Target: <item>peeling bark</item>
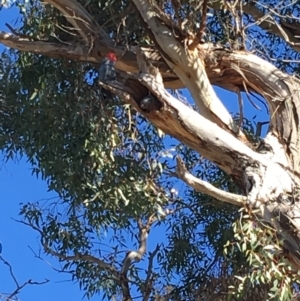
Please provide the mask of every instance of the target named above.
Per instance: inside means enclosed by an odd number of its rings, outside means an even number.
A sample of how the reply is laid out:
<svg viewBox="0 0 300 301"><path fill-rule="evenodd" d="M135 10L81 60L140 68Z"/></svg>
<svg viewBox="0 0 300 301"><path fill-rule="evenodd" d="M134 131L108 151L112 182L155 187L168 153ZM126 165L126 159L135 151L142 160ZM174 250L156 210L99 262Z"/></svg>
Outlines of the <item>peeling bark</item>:
<svg viewBox="0 0 300 301"><path fill-rule="evenodd" d="M159 16L155 11L151 2L146 0L142 1L134 0L133 1L141 15L152 31L156 44L159 45L159 49L166 62L170 67L178 76L190 92L200 111L201 115L210 120L214 121L222 127L225 127L229 129L234 133L238 133L238 130L230 115L222 103L218 98L211 85L207 77L202 60L198 53L197 48L189 51L189 46L191 43L187 38L182 44L173 36L173 28L165 24L164 20L160 20Z"/></svg>

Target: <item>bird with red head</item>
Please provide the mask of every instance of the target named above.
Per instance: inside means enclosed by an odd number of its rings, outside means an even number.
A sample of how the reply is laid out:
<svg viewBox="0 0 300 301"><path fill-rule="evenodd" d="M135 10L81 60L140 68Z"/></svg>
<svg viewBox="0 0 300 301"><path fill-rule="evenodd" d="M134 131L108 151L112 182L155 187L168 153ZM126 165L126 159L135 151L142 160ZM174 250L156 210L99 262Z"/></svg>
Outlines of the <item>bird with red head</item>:
<svg viewBox="0 0 300 301"><path fill-rule="evenodd" d="M112 52L109 52L106 56L107 59L113 62L116 62L117 60L116 54Z"/></svg>
<svg viewBox="0 0 300 301"><path fill-rule="evenodd" d="M116 76L115 65L115 64L117 60L115 53L111 52L109 52L103 60L100 66L99 71L98 77L100 81L104 83L111 80L114 80Z"/></svg>
<svg viewBox="0 0 300 301"><path fill-rule="evenodd" d="M100 66L98 73L98 80L103 83L107 83L107 82L115 80L116 76L115 63L116 65L117 58L114 52L109 52L103 60ZM112 95L110 91L108 91L101 86L99 92L101 96L102 99L108 99L112 98Z"/></svg>

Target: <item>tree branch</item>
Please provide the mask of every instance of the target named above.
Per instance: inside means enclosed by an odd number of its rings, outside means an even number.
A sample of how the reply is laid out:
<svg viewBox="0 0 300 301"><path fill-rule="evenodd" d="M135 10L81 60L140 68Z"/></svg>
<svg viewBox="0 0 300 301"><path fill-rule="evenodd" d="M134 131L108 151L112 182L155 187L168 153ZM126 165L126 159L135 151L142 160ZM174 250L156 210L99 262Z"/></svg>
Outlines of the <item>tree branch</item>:
<svg viewBox="0 0 300 301"><path fill-rule="evenodd" d="M123 295L123 300L132 300L130 293L130 288L129 290L127 275L129 268L133 261L138 262L140 261L146 252L146 247L148 235L150 227L150 225L148 224L144 226L141 221L141 220L138 221L139 231L139 248L135 251L129 251L126 256L123 262L121 270L121 279Z"/></svg>
<svg viewBox="0 0 300 301"><path fill-rule="evenodd" d="M266 14L256 7L254 1L247 1L249 2L244 2L243 8L243 12L248 14L251 15L254 20L256 24L266 31L272 34L274 34L278 36L291 46L294 50L299 52L300 50L300 39L294 36L292 32L288 27L284 26L282 26L275 21L270 14Z"/></svg>
<svg viewBox="0 0 300 301"><path fill-rule="evenodd" d="M147 276L145 282L145 289L144 293L145 293L143 297L142 301L147 301L149 298L152 291L152 283L151 278L153 266L153 261L160 248L158 244L153 252L150 252L149 258L149 262L147 272Z"/></svg>
<svg viewBox="0 0 300 301"><path fill-rule="evenodd" d="M26 281L22 284L20 285L15 275L14 274L11 264L7 261L0 255L0 259L3 263L9 267L10 274L13 279L16 285L16 289L10 294L6 297L5 296L6 300L10 300L18 294L19 294L22 289L27 285L41 285L49 282L51 280L45 279L45 281L39 282L32 281L31 279L30 279Z"/></svg>
<svg viewBox="0 0 300 301"><path fill-rule="evenodd" d="M279 90L275 83L279 79L286 79L288 76L277 70L274 66L267 62L250 53L242 52L230 52L221 47L216 47L209 44L204 44L197 47L199 52L204 60L207 74L211 83L235 93L237 86L240 91L245 91L244 78L233 66L240 66L248 80L247 85L248 90L257 93L262 96L271 98L273 89ZM108 46L103 42L96 41L97 46L94 51L89 52L89 47L81 45L58 42L42 41L33 41L31 37L19 37L7 32L0 31L0 43L6 46L22 51L45 55L54 58L61 58L94 63L100 63L106 53L113 51L120 57L115 67L122 72L138 73L138 67L135 52L131 51L124 52L121 48ZM143 48L143 51L149 61L155 66L159 67L163 77L165 88L176 89L185 87L183 83L176 75L171 72L169 67L161 58L157 51L150 47L148 48ZM275 79L273 74L270 78L268 72L272 72L272 68L276 70L276 74L282 73ZM263 73L263 80L257 81ZM252 85L251 82L256 82L256 85ZM249 65L252 70L247 70Z"/></svg>
<svg viewBox="0 0 300 301"><path fill-rule="evenodd" d="M277 136L270 133L266 138L266 142L269 138L270 151L266 154L261 154L251 149L234 137L187 106L176 99L165 90L161 84L156 83L151 75L142 75L134 80L132 79L124 84L112 82L108 83L107 88L123 98L127 102L131 104L147 118L151 123L193 149L209 160L213 162L229 175L231 175L244 191L247 196L247 201L251 203L254 208L258 208L266 199L270 198L274 199L280 195L291 192L294 184L293 175L295 171L290 169L288 163L284 150ZM137 79L148 89L159 104L158 108L149 112L141 110L140 103L142 102L137 91L139 87ZM273 161L273 150L276 155L276 162ZM272 185L262 179L271 179ZM149 94L145 93L143 97Z"/></svg>
<svg viewBox="0 0 300 301"><path fill-rule="evenodd" d="M203 0L201 6L202 4L202 13L199 30L198 31L196 35L196 36L192 42L189 47L190 49L194 49L201 41L202 38L205 32L207 18L208 0Z"/></svg>
<svg viewBox="0 0 300 301"><path fill-rule="evenodd" d="M22 51L43 55L54 58L60 58L69 59L77 61L96 63L100 63L105 54L113 50L119 57L116 66L117 69L124 72L138 73L138 67L136 59L136 54L132 51L125 51L119 47L111 46L102 41L98 40L94 41L97 45L94 50L90 51L89 47L87 46L69 43L34 40L30 37L18 36L6 32L0 31L0 43L8 47ZM143 48L145 54L148 60L159 67L164 79L164 84L166 88L174 89L183 88L183 85L176 75L170 72L170 68L166 64L160 57L158 53L150 48Z"/></svg>
<svg viewBox="0 0 300 301"><path fill-rule="evenodd" d="M206 152L206 147L210 148L206 139L210 140L209 136L216 138L217 141L220 141L219 137L226 133L226 138L231 140L232 145L236 142L241 144L235 144L247 148L244 144L240 142L230 134L226 132L219 127L200 115L190 107L181 102L166 91L162 85L154 81L152 76L148 75L143 75L141 76L129 76L127 77L136 79L122 83L118 82L111 82L104 86L107 89L120 96L127 102L131 104L155 125L166 133L171 135L201 153L209 156L214 162L219 160L212 154L216 149ZM149 93L139 94L138 91L142 89L139 88L138 79L159 101L159 106L163 108L159 111L151 112L143 111L140 106L141 99ZM225 154L218 153L218 156L222 156ZM223 144L223 140L219 143Z"/></svg>
<svg viewBox="0 0 300 301"><path fill-rule="evenodd" d="M41 41L34 40L29 37L20 37L6 32L0 31L0 42L8 47L16 49L22 51L45 55L50 57L57 58L61 58L72 59L76 60L96 62L97 60L93 57L87 54L89 48L85 46L79 46L58 42Z"/></svg>
<svg viewBox="0 0 300 301"><path fill-rule="evenodd" d="M165 90L163 86L153 81L153 77L149 75L142 75L139 77L130 76L136 79L125 83L115 82L111 82L104 86L107 89L120 96L127 102L131 104L140 112L152 123L166 133L178 139L178 140L192 148L205 157L215 163L228 174L232 175L236 173L242 163L236 161L235 154L238 154L240 160L244 161L245 164L254 157L258 158L259 154L253 152L250 148L226 131L202 116L191 108L178 100ZM160 111L147 112L143 111L139 105L142 99L138 99L137 91L139 90L137 82L139 80L155 96L161 105ZM140 97L145 97L146 95Z"/></svg>
<svg viewBox="0 0 300 301"><path fill-rule="evenodd" d="M43 247L45 252L50 254L56 257L66 261L80 261L84 260L95 263L96 264L103 269L108 271L114 276L117 281L119 277L119 274L115 267L103 261L98 258L91 255L78 253L76 255L70 256L64 255L59 253L55 251L49 247L48 242L43 233L39 228L30 223L24 222L25 221L14 220L30 227L36 231L41 235L41 243Z"/></svg>
<svg viewBox="0 0 300 301"><path fill-rule="evenodd" d="M217 96L208 79L200 53L198 53L198 47L193 50L189 50L189 46L193 41L183 36L179 37L183 40L182 44L175 36L171 26L162 21L160 15L156 13L154 6L150 0L133 0L134 3L143 19L149 26L160 52L170 67L178 76L190 92L199 109L202 116L224 128L226 128L235 133L239 132L231 116Z"/></svg>
<svg viewBox="0 0 300 301"><path fill-rule="evenodd" d="M238 206L242 206L247 202L247 197L227 192L222 190L215 187L211 184L205 181L199 179L194 176L188 172L181 158L178 155L176 158L177 166L176 173L172 175L177 177L183 181L189 186L199 192L204 193L223 202L229 203Z"/></svg>
<svg viewBox="0 0 300 301"><path fill-rule="evenodd" d="M93 19L80 3L75 0L45 0L44 3L48 3L59 10L73 27L77 30L78 34L84 39L88 46L91 46L92 36L107 40L106 43L113 43L109 36Z"/></svg>

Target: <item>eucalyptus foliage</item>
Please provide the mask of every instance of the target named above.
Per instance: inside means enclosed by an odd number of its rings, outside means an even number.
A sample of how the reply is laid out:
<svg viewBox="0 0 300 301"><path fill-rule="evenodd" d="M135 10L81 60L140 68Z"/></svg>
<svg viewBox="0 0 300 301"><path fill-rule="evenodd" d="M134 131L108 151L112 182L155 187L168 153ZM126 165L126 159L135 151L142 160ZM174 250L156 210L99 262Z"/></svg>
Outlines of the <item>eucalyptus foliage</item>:
<svg viewBox="0 0 300 301"><path fill-rule="evenodd" d="M21 204L20 213L24 222L39 231L45 252L58 258L64 263L62 270L70 273L73 280L78 282L84 293L89 297L100 293L109 299L120 296L120 285L113 280L108 270L102 269L95 262L82 259L66 260L69 255L88 254L104 261L116 270L120 270L126 250L133 248L136 242L137 227L135 222L139 218L144 220L155 214L158 226L164 237L161 241L154 241L161 245L154 268L155 292L150 296L167 295L172 300L208 300L209 294L225 291L242 300L254 300L258 296L267 299L289 300L297 290L295 275L290 276L285 266L281 269L274 265L276 253L274 235L265 233L272 230L253 226L252 220L242 215L236 207L222 203L196 192L169 176L169 172L174 171L174 156L180 154L195 175L225 190L234 192L238 191L232 180L216 167L190 149L158 131L148 121L117 97L107 96L98 89L96 64L76 62L60 58L54 59L35 54L6 49L0 57L0 147L8 159L25 156L32 167L32 174L46 181L49 191L56 191L58 200ZM82 5L114 40L116 44L126 47L151 44L151 38L141 23L138 15L130 2L121 0L80 1ZM69 31L67 22L60 12L49 5L43 6L39 1L15 2L20 10L20 33L43 39L83 42L77 35ZM285 71L298 73L298 69L287 60L298 59L298 54L283 43L278 37L264 32L257 26L245 30L246 42L250 48ZM204 40L232 47L237 37L232 26L232 14L222 8L222 1L215 1L211 6ZM191 30L196 29L201 20L201 13L195 10L199 1L181 1L180 16L188 19L186 27ZM137 298L145 291L147 264L140 268L132 267L130 283L135 289ZM277 13L288 15L298 13L300 4L294 2ZM245 119L243 126L251 139L255 139L253 123ZM157 1L166 11L173 12L169 2ZM265 4L271 5L279 1L259 1L263 10ZM164 208L175 213L167 216L160 214ZM259 287L258 295L252 290L255 285ZM198 295L204 291L209 292L201 299ZM245 25L252 21L245 17ZM224 301L227 296L219 296Z"/></svg>

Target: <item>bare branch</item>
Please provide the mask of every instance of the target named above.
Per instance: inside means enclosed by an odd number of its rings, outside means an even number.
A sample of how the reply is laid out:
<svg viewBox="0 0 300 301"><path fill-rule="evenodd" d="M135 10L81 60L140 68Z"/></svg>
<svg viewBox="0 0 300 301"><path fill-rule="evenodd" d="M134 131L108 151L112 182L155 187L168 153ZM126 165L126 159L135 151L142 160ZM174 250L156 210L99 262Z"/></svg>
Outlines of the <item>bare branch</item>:
<svg viewBox="0 0 300 301"><path fill-rule="evenodd" d="M9 267L10 274L14 281L17 287L19 287L19 284L13 272L13 270L11 264L8 262L0 255L0 259L3 263Z"/></svg>
<svg viewBox="0 0 300 301"><path fill-rule="evenodd" d="M96 62L96 58L91 56L87 54L88 48L84 46L71 46L65 43L42 41L33 41L33 39L29 37L21 37L0 31L0 42L5 45L11 48L17 49L21 51L29 52L38 54L42 54L50 57L57 58L63 57L67 59L72 59L76 60Z"/></svg>
<svg viewBox="0 0 300 301"><path fill-rule="evenodd" d="M121 273L123 276L127 278L127 273L130 266L133 261L139 262L142 258L144 255L146 251L146 246L148 235L149 230L147 226L140 229L139 246L139 247L136 251L132 251L128 252L123 262Z"/></svg>
<svg viewBox="0 0 300 301"><path fill-rule="evenodd" d="M7 23L5 23L5 24L13 34L17 36L23 38L21 37L25 38L28 38L26 35L18 33L14 28Z"/></svg>
<svg viewBox="0 0 300 301"><path fill-rule="evenodd" d="M159 83L163 84L163 79L161 74L158 68L153 66L148 60L144 53L143 52L139 47L136 52L137 57L137 61L139 68L139 72L142 73L149 74L153 76L154 76L154 80L155 80Z"/></svg>
<svg viewBox="0 0 300 301"><path fill-rule="evenodd" d="M129 251L123 261L121 272L121 279L123 295L123 299L126 300L131 300L130 290L128 284L127 275L129 268L133 261L138 262L140 261L146 252L146 246L149 230L149 228L148 223L146 226L142 225L142 224L141 220L138 220L139 232L139 248L135 251Z"/></svg>
<svg viewBox="0 0 300 301"><path fill-rule="evenodd" d="M151 279L153 267L153 261L160 248L159 245L157 245L154 251L149 253L149 262L147 272L147 276L145 282L145 294L142 301L146 301L148 300L152 290L152 283Z"/></svg>
<svg viewBox="0 0 300 301"><path fill-rule="evenodd" d="M198 179L194 176L188 172L181 158L177 156L176 160L177 164L176 176L186 183L188 185L197 191L206 194L223 202L229 203L238 206L242 206L246 203L247 197L238 195L224 191L215 187L211 184L205 181Z"/></svg>
<svg viewBox="0 0 300 301"><path fill-rule="evenodd" d="M173 33L176 35L184 36L186 35L182 28L178 27L176 23L174 22L173 18L171 18L169 14L165 13L163 9L158 6L155 1L151 0L149 0L148 4L151 5L151 10L153 10L160 20L170 28L172 28Z"/></svg>
<svg viewBox="0 0 300 301"><path fill-rule="evenodd" d="M72 272L70 271L66 271L62 269L59 269L53 266L50 262L46 260L40 255L41 249L39 250L39 254L37 254L29 245L29 248L32 252L36 258L44 262L52 269L57 272L61 273L72 274Z"/></svg>
<svg viewBox="0 0 300 301"><path fill-rule="evenodd" d="M182 22L179 12L181 4L179 0L171 0L174 10L175 14L179 27L180 28L182 29Z"/></svg>
<svg viewBox="0 0 300 301"><path fill-rule="evenodd" d="M136 80L129 81L125 84L110 82L108 88L124 98L126 102L133 104L137 110L143 113L149 121L166 133L171 135L195 150L209 160L216 164L236 181L243 189L249 203L250 201L254 208L258 208L266 197L272 195L275 199L281 193L285 194L291 191L294 184L293 176L295 169L289 168L285 152L277 136L270 132L265 139L270 147L267 155L259 153L251 149L237 139L184 104L180 102L171 95L159 84L154 81L152 76L146 75L141 75L138 79L152 94L158 103L157 109L147 112L142 110L139 105L142 101L139 96L144 97L149 94L142 96L136 92L140 90ZM278 76L276 67L272 75L266 71L268 75L268 82L272 76ZM279 79L275 84L279 93L286 93L283 89L279 92L280 83ZM266 178L272 179L272 186L262 180ZM276 152L276 163L271 159ZM246 62L248 71L251 64ZM254 182L260 183L254 186Z"/></svg>
<svg viewBox="0 0 300 301"><path fill-rule="evenodd" d="M269 124L269 121L264 121L266 122L257 122L256 135L257 138L261 136L262 128L263 125Z"/></svg>
<svg viewBox="0 0 300 301"><path fill-rule="evenodd" d="M198 52L198 48L189 49L190 44L193 42L189 37L181 36L182 42L174 35L173 26L165 22L157 12L151 0L133 0L134 3L143 19L149 26L153 36L153 38L160 52L170 67L178 76L191 93L195 102L199 109L202 116L224 128L234 133L240 134L236 126L227 110L217 96L210 83L207 76L201 54Z"/></svg>
<svg viewBox="0 0 300 301"><path fill-rule="evenodd" d="M241 52L229 52L221 47L204 44L197 47L199 52L203 58L207 74L211 83L221 87L230 91L236 91L237 86L241 91L245 91L245 87L243 83L245 79L232 68L232 62L237 66L241 66L246 77L251 82L257 82L257 80L252 80L253 77L263 72L263 81L260 81L261 88L257 85L247 86L248 90L259 94L265 97L272 94L276 80L272 77L266 76L269 71L273 73L270 68L270 64L260 59L253 54ZM136 54L132 51L127 51L124 53L123 49L116 47L112 47L101 42L96 42L97 46L94 51L89 52L89 47L76 44L72 45L59 42L37 41L33 41L31 37L22 38L6 32L0 31L0 43L6 46L22 51L45 55L54 58L62 58L85 62L100 63L105 54L113 50L119 57L116 66L117 70L124 72L138 73L138 66L136 58ZM157 51L150 47L148 48L143 48L143 52L153 65L159 68L162 74L165 88L176 89L185 87L183 82L174 74L170 70ZM251 70L246 67L250 62ZM260 70L254 70L257 66ZM256 61L258 64L251 63ZM288 76L283 75L284 79ZM272 68L276 69L273 65Z"/></svg>
<svg viewBox="0 0 300 301"><path fill-rule="evenodd" d="M40 282L33 281L30 279L26 281L22 284L19 284L15 275L14 274L11 264L7 261L0 255L0 259L3 263L9 267L10 274L14 281L16 285L16 289L10 294L6 297L5 296L6 300L9 300L16 296L18 294L19 294L22 289L27 285L41 285L49 282L51 280L45 279L44 281Z"/></svg>

